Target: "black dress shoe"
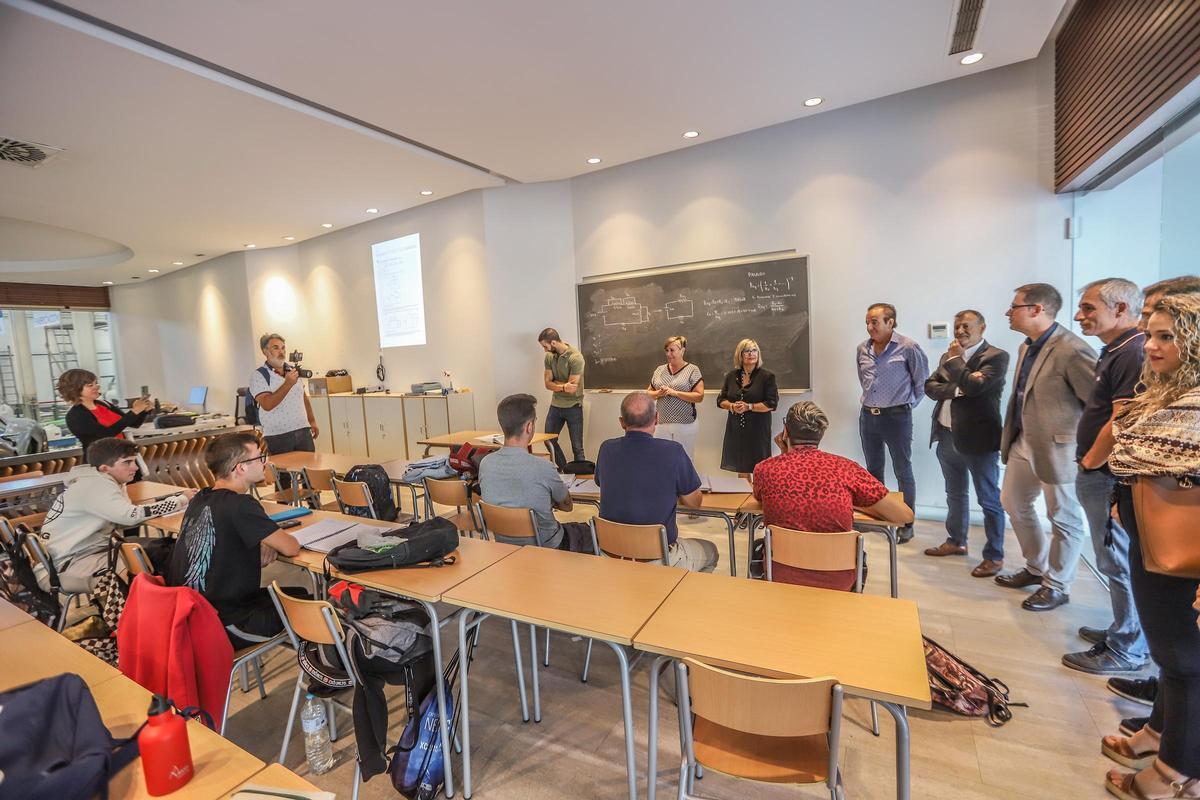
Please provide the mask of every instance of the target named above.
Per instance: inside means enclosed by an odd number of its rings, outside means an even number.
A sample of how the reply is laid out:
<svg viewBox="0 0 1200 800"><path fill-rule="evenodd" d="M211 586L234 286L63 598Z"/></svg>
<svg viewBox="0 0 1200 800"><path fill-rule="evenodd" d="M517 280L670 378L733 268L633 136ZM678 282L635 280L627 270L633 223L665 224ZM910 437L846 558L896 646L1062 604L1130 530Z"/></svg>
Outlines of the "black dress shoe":
<svg viewBox="0 0 1200 800"><path fill-rule="evenodd" d="M1107 682L1108 689L1119 696L1149 706L1153 706L1158 690L1158 677L1151 677L1143 679L1120 678L1114 677Z"/></svg>
<svg viewBox="0 0 1200 800"><path fill-rule="evenodd" d="M1018 589L1041 584L1042 578L1029 572L1027 569L1024 568L1012 574L998 576L994 579L996 583L1004 587Z"/></svg>
<svg viewBox="0 0 1200 800"><path fill-rule="evenodd" d="M1047 586L1043 586L1021 604L1024 609L1032 611L1047 611L1069 603L1069 594Z"/></svg>
<svg viewBox="0 0 1200 800"><path fill-rule="evenodd" d="M905 526L907 527L902 527L897 530L897 544L904 544L910 541L914 538L914 532L912 526Z"/></svg>
<svg viewBox="0 0 1200 800"><path fill-rule="evenodd" d="M1081 626L1078 630L1078 636L1093 645L1098 644L1105 643L1107 639L1107 629L1094 628L1087 626Z"/></svg>
<svg viewBox="0 0 1200 800"><path fill-rule="evenodd" d="M1128 659L1110 649L1104 641L1094 645L1089 651L1065 654L1062 658L1062 663L1068 667L1083 672L1100 675L1119 673L1137 672L1146 664L1145 660L1136 662Z"/></svg>
<svg viewBox="0 0 1200 800"><path fill-rule="evenodd" d="M1149 717L1132 718L1122 719L1119 728L1120 732L1128 736L1132 736L1143 728L1148 723Z"/></svg>

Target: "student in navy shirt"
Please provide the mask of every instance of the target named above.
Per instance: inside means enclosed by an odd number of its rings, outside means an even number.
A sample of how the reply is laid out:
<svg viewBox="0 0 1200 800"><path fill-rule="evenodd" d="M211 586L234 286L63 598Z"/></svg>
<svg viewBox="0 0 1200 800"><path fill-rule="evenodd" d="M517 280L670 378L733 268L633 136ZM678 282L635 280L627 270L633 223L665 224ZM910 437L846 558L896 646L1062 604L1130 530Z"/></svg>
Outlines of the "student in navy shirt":
<svg viewBox="0 0 1200 800"><path fill-rule="evenodd" d="M661 524L666 526L670 565L694 571L712 572L719 560L716 546L708 540L679 538L675 517L678 503L690 508L699 507L702 499L700 479L684 448L675 441L653 438L658 419L655 399L647 393L641 391L628 394L622 402L620 422L626 434L622 437L608 440L601 445L596 464L595 481L601 487L600 517L615 522L631 524Z"/></svg>

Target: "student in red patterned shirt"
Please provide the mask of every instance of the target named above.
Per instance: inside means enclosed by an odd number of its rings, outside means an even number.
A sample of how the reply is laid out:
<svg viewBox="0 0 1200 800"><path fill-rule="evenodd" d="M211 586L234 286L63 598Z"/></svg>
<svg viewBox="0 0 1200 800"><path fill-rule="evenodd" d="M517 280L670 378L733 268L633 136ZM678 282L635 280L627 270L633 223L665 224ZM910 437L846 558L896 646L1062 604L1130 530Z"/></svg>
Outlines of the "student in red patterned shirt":
<svg viewBox="0 0 1200 800"><path fill-rule="evenodd" d="M785 420L785 430L774 438L782 453L758 464L754 470L753 495L762 502L765 524L812 532L839 532L852 530L854 507L864 508L871 515L899 525L911 525L914 513L901 501L889 496L885 486L860 465L848 459L819 449L819 444L829 424L827 415L812 401L802 401L790 407Z"/></svg>

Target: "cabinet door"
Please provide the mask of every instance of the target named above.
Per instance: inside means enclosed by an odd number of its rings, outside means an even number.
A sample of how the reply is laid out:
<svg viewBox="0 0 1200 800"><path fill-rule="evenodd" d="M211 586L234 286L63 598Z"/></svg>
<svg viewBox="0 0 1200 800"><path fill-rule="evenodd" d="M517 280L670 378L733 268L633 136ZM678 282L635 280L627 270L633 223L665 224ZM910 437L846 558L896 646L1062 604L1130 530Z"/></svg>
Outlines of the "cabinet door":
<svg viewBox="0 0 1200 800"><path fill-rule="evenodd" d="M334 445L335 452L358 457L367 457L366 431L362 397L330 397L330 408L335 430Z"/></svg>
<svg viewBox="0 0 1200 800"><path fill-rule="evenodd" d="M406 448L403 404L400 398L387 396L380 397L365 397L363 400L368 452L371 458L380 462L396 459L405 458Z"/></svg>
<svg viewBox="0 0 1200 800"><path fill-rule="evenodd" d="M419 397L404 397L402 401L406 444L410 459L417 459L423 457L425 448L416 443L426 437L423 399Z"/></svg>
<svg viewBox="0 0 1200 800"><path fill-rule="evenodd" d="M450 431L476 430L476 424L472 392L446 395L446 400L448 405L449 425Z"/></svg>
<svg viewBox="0 0 1200 800"><path fill-rule="evenodd" d="M333 453L333 434L329 403L329 398L324 396L316 396L308 398L320 433L315 441L316 451L323 453Z"/></svg>
<svg viewBox="0 0 1200 800"><path fill-rule="evenodd" d="M446 397L427 397L423 399L424 404L425 424L426 431L429 436L442 436L451 432L448 415Z"/></svg>

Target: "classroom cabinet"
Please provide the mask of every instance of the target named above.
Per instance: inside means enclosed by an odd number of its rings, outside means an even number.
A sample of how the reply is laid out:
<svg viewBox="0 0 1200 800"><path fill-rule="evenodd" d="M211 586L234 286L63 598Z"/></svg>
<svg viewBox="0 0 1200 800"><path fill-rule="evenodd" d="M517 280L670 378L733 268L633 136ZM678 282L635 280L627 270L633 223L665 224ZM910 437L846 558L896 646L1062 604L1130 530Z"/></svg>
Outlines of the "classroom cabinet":
<svg viewBox="0 0 1200 800"><path fill-rule="evenodd" d="M310 396L309 400L319 432L318 436L315 440L316 451L322 453L334 453L333 436L329 406L329 398L325 396Z"/></svg>
<svg viewBox="0 0 1200 800"><path fill-rule="evenodd" d="M423 456L424 448L416 443L426 438L443 435L456 431L475 430L475 418L472 393L462 393L442 396L403 396L407 451L411 460Z"/></svg>
<svg viewBox="0 0 1200 800"><path fill-rule="evenodd" d="M335 453L361 457L368 456L363 400L361 395L333 395L328 398L330 412L333 449Z"/></svg>
<svg viewBox="0 0 1200 800"><path fill-rule="evenodd" d="M371 458L380 462L389 460L406 458L406 433L404 407L398 398L387 395L363 396L364 415L368 452Z"/></svg>

